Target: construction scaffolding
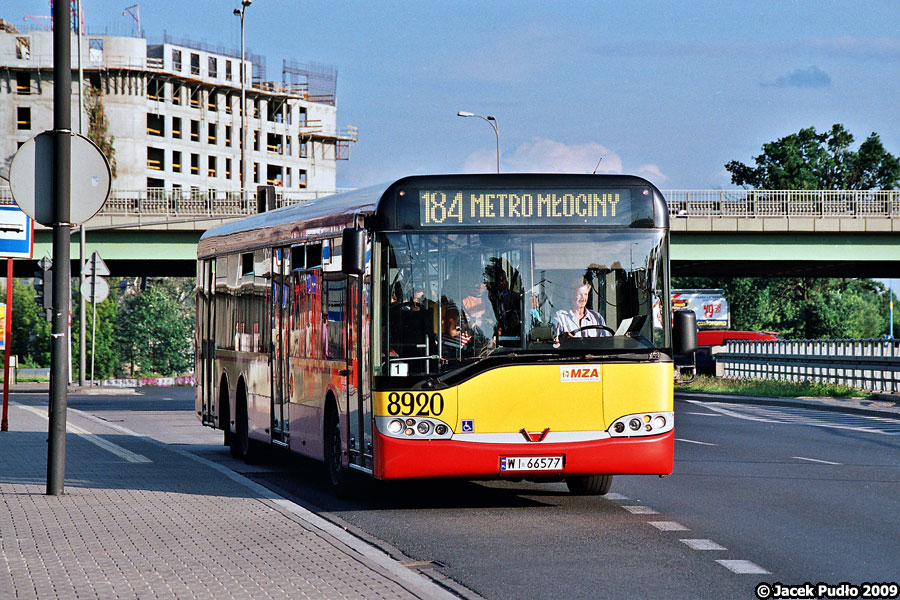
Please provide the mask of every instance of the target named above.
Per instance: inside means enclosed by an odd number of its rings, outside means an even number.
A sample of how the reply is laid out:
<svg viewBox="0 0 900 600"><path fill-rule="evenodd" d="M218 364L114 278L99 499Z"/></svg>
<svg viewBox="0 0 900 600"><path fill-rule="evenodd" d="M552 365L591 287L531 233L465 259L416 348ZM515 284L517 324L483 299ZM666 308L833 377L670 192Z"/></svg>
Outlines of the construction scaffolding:
<svg viewBox="0 0 900 600"><path fill-rule="evenodd" d="M334 67L314 64L302 64L283 59L283 84L290 92L298 95L310 101L334 106L336 101L336 93L337 71Z"/></svg>

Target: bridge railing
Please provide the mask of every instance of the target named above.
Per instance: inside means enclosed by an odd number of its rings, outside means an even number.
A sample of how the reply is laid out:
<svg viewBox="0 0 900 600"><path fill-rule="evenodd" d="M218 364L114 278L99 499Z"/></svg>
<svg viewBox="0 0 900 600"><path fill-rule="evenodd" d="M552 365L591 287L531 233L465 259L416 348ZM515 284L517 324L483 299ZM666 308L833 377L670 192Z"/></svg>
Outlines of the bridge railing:
<svg viewBox="0 0 900 600"><path fill-rule="evenodd" d="M716 361L724 366L724 377L805 381L842 384L852 387L874 391L890 393L900 392L900 340L874 340L782 340L770 341L728 340L724 350L716 354Z"/></svg>
<svg viewBox="0 0 900 600"><path fill-rule="evenodd" d="M139 190L113 190L108 199L98 214L103 216L134 217L186 218L207 216L212 218L233 217L257 213L256 190L199 190L195 189L167 190L160 188L147 188ZM337 193L336 191L285 190L276 192L276 208L290 205ZM14 203L9 187L0 187L0 205L10 205Z"/></svg>
<svg viewBox="0 0 900 600"><path fill-rule="evenodd" d="M900 190L663 190L672 217L734 217L751 219L768 217L855 218L885 218L900 217ZM209 216L218 218L256 213L256 190L213 190L187 189L171 190L147 188L139 190L113 190L100 215L122 216L195 217ZM286 206L342 191L277 190L276 195L276 207ZM0 205L13 203L9 188L4 186L0 188Z"/></svg>
<svg viewBox="0 0 900 600"><path fill-rule="evenodd" d="M668 203L671 216L734 217L750 218L769 217L808 217L817 218L840 217L891 217L900 216L900 191L895 190L669 190L662 192Z"/></svg>

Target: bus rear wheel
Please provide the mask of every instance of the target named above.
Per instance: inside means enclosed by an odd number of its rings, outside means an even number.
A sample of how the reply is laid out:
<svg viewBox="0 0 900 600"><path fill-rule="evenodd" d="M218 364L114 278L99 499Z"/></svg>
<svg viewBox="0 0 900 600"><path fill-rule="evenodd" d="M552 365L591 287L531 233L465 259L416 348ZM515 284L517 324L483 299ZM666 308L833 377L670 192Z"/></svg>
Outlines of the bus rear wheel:
<svg viewBox="0 0 900 600"><path fill-rule="evenodd" d="M570 493L577 495L605 495L609 490L611 486L613 475L593 475L591 476L578 476L565 478L566 483Z"/></svg>

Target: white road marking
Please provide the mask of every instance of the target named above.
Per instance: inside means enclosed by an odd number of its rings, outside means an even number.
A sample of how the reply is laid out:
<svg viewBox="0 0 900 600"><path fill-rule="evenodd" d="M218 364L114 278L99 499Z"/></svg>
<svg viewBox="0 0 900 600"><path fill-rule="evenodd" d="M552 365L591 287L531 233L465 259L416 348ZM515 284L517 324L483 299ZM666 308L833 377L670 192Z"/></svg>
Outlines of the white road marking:
<svg viewBox="0 0 900 600"><path fill-rule="evenodd" d="M651 521L648 523L661 531L689 531L689 528L686 527L677 522L673 521Z"/></svg>
<svg viewBox="0 0 900 600"><path fill-rule="evenodd" d="M722 416L722 415L715 413L690 412L686 412L685 414L700 416L718 417Z"/></svg>
<svg viewBox="0 0 900 600"><path fill-rule="evenodd" d="M770 572L750 561L744 560L733 560L719 559L715 561L728 569L734 573L739 574L771 574Z"/></svg>
<svg viewBox="0 0 900 600"><path fill-rule="evenodd" d="M835 462L817 459L797 456L790 457L799 460L806 461L823 464L839 466L843 464L841 463Z"/></svg>
<svg viewBox="0 0 900 600"><path fill-rule="evenodd" d="M79 435L83 439L100 447L129 462L136 463L151 463L152 460L144 456L130 451L86 430L67 422L66 427L67 431ZM35 407L14 403L14 405L26 410L43 418L49 420L47 412Z"/></svg>
<svg viewBox="0 0 900 600"><path fill-rule="evenodd" d="M630 499L628 497L621 494L612 492L613 493L608 493L603 497L609 500L626 500Z"/></svg>
<svg viewBox="0 0 900 600"><path fill-rule="evenodd" d="M728 550L726 548L709 539L680 539L680 541L684 543L692 549L700 551L717 551Z"/></svg>
<svg viewBox="0 0 900 600"><path fill-rule="evenodd" d="M840 412L791 407L769 407L753 405L718 402L714 403L688 400L689 402L727 416L752 421L781 424L796 424L817 427L840 429L886 435L900 435L900 420L866 415L854 415Z"/></svg>
<svg viewBox="0 0 900 600"><path fill-rule="evenodd" d="M659 512L655 510L648 506L639 505L635 506L621 506L626 510L632 514L659 514Z"/></svg>
<svg viewBox="0 0 900 600"><path fill-rule="evenodd" d="M700 445L709 446L717 446L718 444L699 441L681 438L675 438L676 441Z"/></svg>

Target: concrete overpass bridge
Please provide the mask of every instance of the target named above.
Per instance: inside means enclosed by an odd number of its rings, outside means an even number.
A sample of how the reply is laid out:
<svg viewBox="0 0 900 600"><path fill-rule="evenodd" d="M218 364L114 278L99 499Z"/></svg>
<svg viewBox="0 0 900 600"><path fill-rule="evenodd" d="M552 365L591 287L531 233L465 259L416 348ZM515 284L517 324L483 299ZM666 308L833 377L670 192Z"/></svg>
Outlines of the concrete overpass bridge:
<svg viewBox="0 0 900 600"><path fill-rule="evenodd" d="M900 191L842 191L672 190L663 192L669 202L672 230L672 262L675 275L694 276L791 276L900 278ZM216 224L256 212L255 193L231 192L174 193L152 190L114 192L100 214L86 223L86 256L96 250L102 255L115 276L194 276L197 240L205 230ZM51 230L38 226L35 232L34 261L15 260L15 276L30 277L36 268L36 260L51 255ZM277 195L277 207L315 198L312 192ZM78 229L73 232L72 257L78 259ZM13 203L7 189L0 192L0 205ZM77 260L73 260L73 273L77 273Z"/></svg>

